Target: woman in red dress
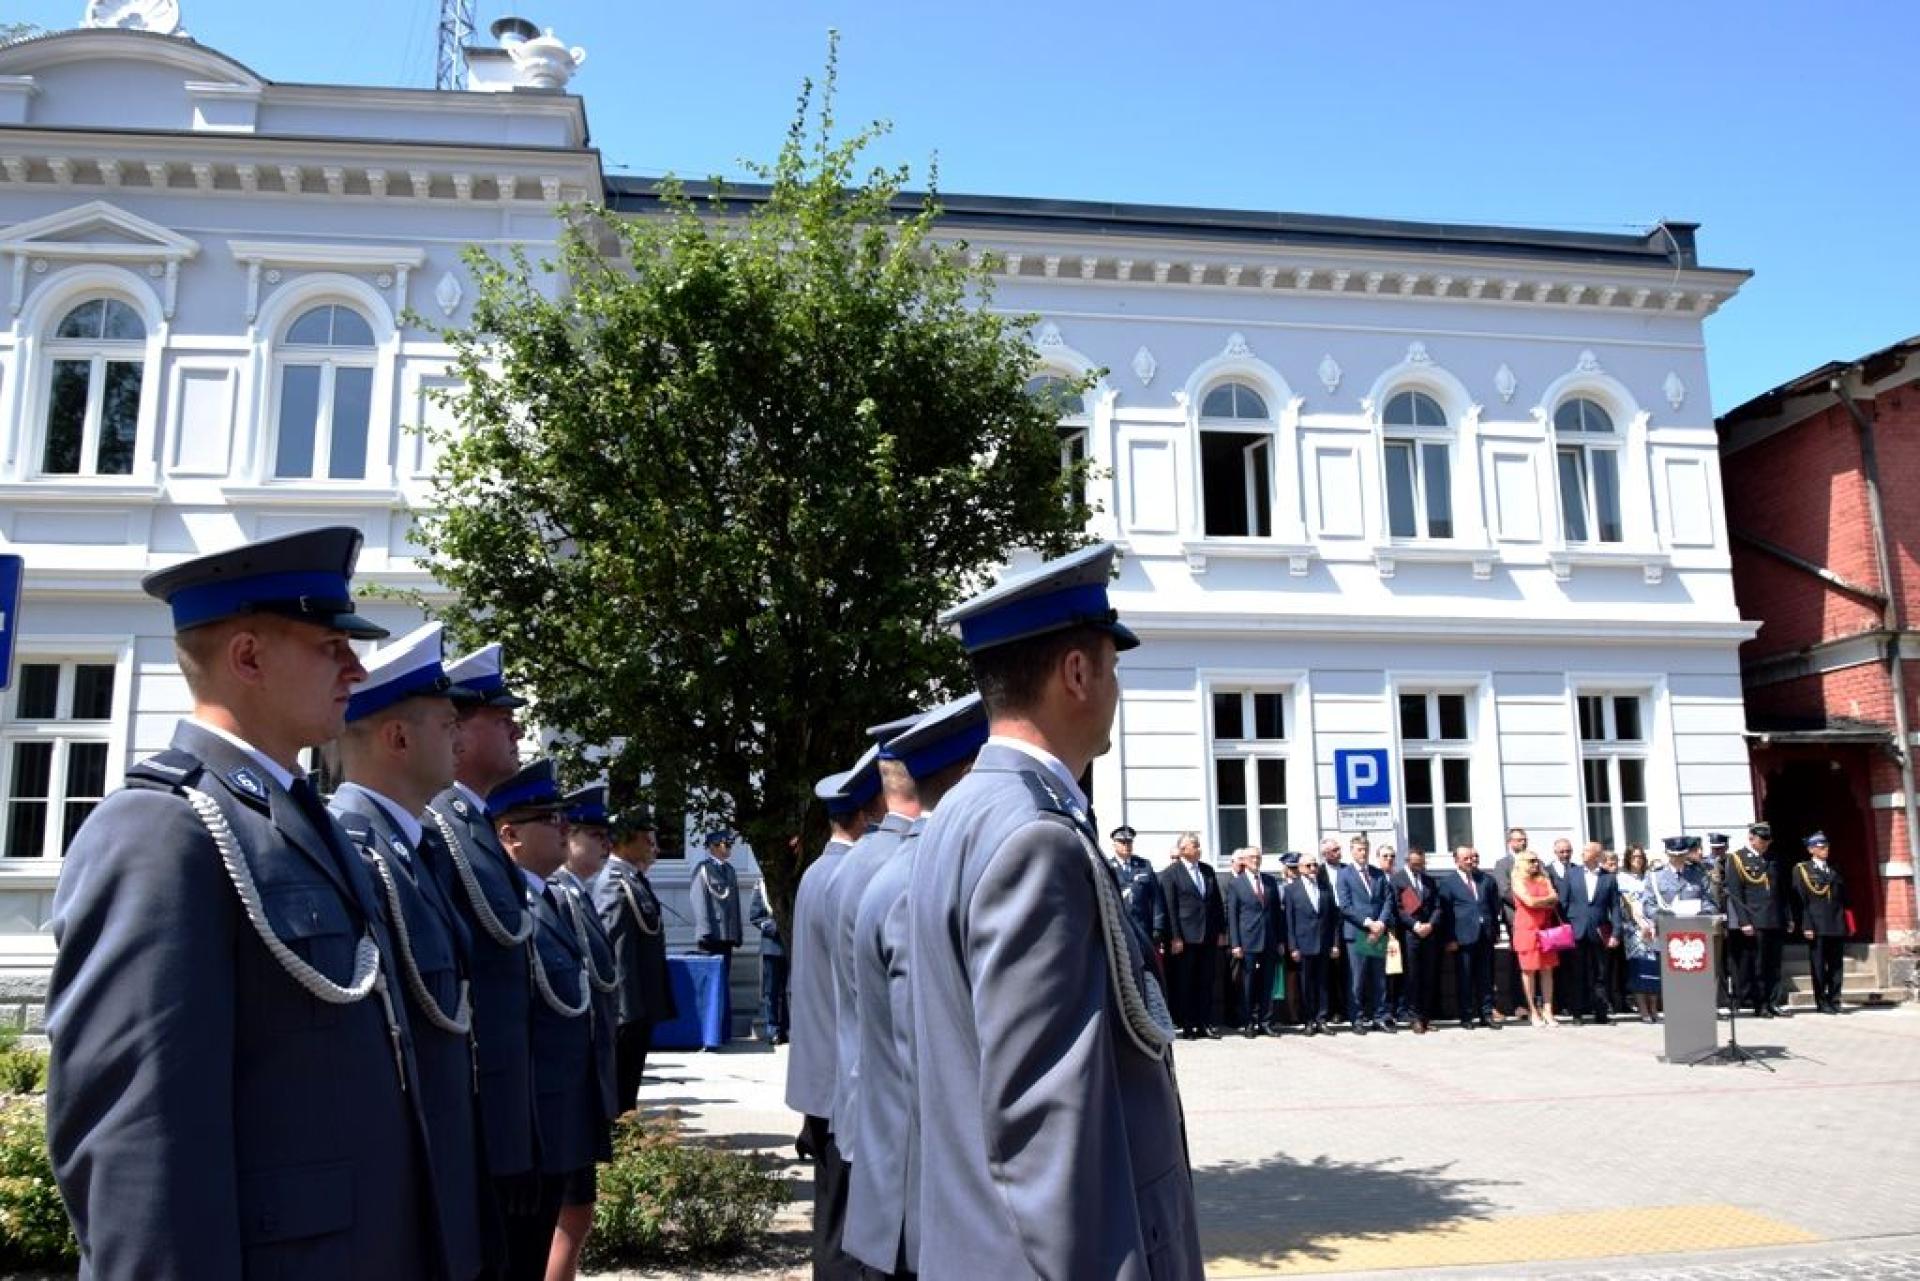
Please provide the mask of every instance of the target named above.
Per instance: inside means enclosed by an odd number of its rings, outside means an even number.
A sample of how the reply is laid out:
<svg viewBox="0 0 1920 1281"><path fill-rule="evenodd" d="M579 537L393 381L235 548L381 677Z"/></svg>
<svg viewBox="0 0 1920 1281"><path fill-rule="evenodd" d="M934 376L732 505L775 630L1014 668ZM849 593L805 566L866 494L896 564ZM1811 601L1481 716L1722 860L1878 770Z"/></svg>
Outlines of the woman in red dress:
<svg viewBox="0 0 1920 1281"><path fill-rule="evenodd" d="M1558 954L1541 949L1538 938L1540 931L1555 924L1558 911L1557 894L1536 853L1529 851L1516 866L1513 876L1512 891L1515 908L1511 945L1520 967L1523 987L1529 1008L1530 1022L1535 1026L1558 1025L1553 1012L1553 972L1558 963Z"/></svg>

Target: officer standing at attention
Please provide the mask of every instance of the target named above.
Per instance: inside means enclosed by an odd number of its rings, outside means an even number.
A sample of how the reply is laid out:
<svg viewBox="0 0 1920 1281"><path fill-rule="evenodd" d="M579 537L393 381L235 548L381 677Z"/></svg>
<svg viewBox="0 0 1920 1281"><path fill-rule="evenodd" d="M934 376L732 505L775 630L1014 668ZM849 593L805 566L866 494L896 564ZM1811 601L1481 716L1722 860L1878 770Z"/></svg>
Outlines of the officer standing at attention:
<svg viewBox="0 0 1920 1281"><path fill-rule="evenodd" d="M847 1206L848 1176L833 1134L833 1104L838 1072L838 1021L831 955L831 891L848 849L866 832L881 803L876 748L870 747L852 769L822 778L813 789L829 816L830 836L820 855L804 871L794 901L791 987L792 1043L788 1061L785 1102L804 1119L795 1146L801 1158L814 1162L811 1258L815 1277L861 1277L861 1265L842 1250L842 1237Z"/></svg>
<svg viewBox="0 0 1920 1281"><path fill-rule="evenodd" d="M1175 1029L1090 824L1077 778L1108 747L1119 696L1117 654L1139 643L1108 604L1107 585L1114 548L1101 543L1007 580L941 617L958 626L993 732L968 775L943 797L915 852L908 895L910 972L921 1152L920 1273L927 1278L1139 1277L1199 1278L1202 1269L1189 1164L1170 1054Z"/></svg>
<svg viewBox="0 0 1920 1281"><path fill-rule="evenodd" d="M1767 852L1771 844L1771 826L1764 821L1749 825L1746 845L1726 859L1725 885L1730 961L1738 980L1734 999L1746 1001L1758 1016L1770 1018L1787 1013L1777 1002L1785 927L1785 887L1776 885L1777 877Z"/></svg>
<svg viewBox="0 0 1920 1281"><path fill-rule="evenodd" d="M1167 911L1158 876L1147 859L1134 853L1135 829L1123 824L1110 833L1113 851L1112 864L1128 912L1139 926L1142 937L1155 947L1162 945L1168 936Z"/></svg>
<svg viewBox="0 0 1920 1281"><path fill-rule="evenodd" d="M590 955L566 900L566 891L548 883L562 869L567 852L565 802L556 784L551 760L542 757L528 764L488 794L487 804L500 844L515 865L527 916L536 924L526 962L534 987L532 1047L541 1177L554 1189L548 1196L557 1223L560 1207L569 1202L590 1206L595 1198L595 1158L605 1150L606 1109L603 1105L593 1047L594 1026ZM554 1247L554 1224L550 1224L547 1247ZM554 1277L549 1256L543 1275Z"/></svg>
<svg viewBox="0 0 1920 1281"><path fill-rule="evenodd" d="M125 787L104 800L75 834L56 890L50 927L59 948L49 983L48 1152L78 1240L83 1274L106 1281L233 1281L245 1277L436 1278L447 1274L405 1020L403 982L370 876L299 770L298 753L340 734L351 690L367 675L348 642L388 634L356 613L349 586L362 536L344 526L279 537L191 560L145 577L142 589L171 606L177 656L194 706L166 751L129 769Z"/></svg>
<svg viewBox="0 0 1920 1281"><path fill-rule="evenodd" d="M567 860L549 881L589 960L588 976L592 994L592 1034L595 1077L603 1123L596 1129L595 1161L612 1160L611 1122L621 1114L617 1084L616 1049L619 976L612 944L593 905L590 886L609 860L610 846L605 784L592 784L565 794ZM584 1243L591 1229L597 1189L593 1166L574 1173L564 1189L547 1271L548 1279L576 1275Z"/></svg>
<svg viewBox="0 0 1920 1281"><path fill-rule="evenodd" d="M338 748L345 781L331 799L331 810L373 875L403 977L443 1232L453 1278L469 1281L504 1262L504 1238L478 1148L467 930L426 865L423 849L441 839L420 820L429 801L452 783L458 722L442 665L442 624L431 621L367 659L368 679L351 695Z"/></svg>
<svg viewBox="0 0 1920 1281"><path fill-rule="evenodd" d="M1816 1008L1822 1013L1840 1014L1844 971L1843 952L1848 936L1846 887L1840 874L1829 861L1829 842L1823 832L1815 832L1804 840L1810 857L1796 866L1793 876L1794 889L1801 902L1802 934L1808 946Z"/></svg>
<svg viewBox="0 0 1920 1281"><path fill-rule="evenodd" d="M520 879L488 820L484 796L519 769L517 709L525 704L504 681L501 646L490 643L446 666L460 720L454 782L429 805L426 824L442 837L428 864L466 925L473 945L470 963L483 1145L505 1227L508 1260L502 1281L543 1279L559 1206L560 1184L542 1179L532 1071L532 987L526 951L534 926Z"/></svg>
<svg viewBox="0 0 1920 1281"><path fill-rule="evenodd" d="M697 946L701 952L720 957L722 964L722 990L727 995L729 1036L731 1012L731 956L743 939L743 913L738 888L738 874L731 865L733 834L725 829L706 833L707 856L698 864L689 882L690 901Z"/></svg>
<svg viewBox="0 0 1920 1281"><path fill-rule="evenodd" d="M866 887L859 904L852 943L854 979L860 1037L859 1086L851 1101L862 1150L873 1155L853 1166L844 1240L846 1251L881 1275L912 1278L918 1270L919 1151L905 898L914 854L929 813L969 768L988 735L985 709L977 691L927 713L881 750L911 775L922 811Z"/></svg>
<svg viewBox="0 0 1920 1281"><path fill-rule="evenodd" d="M766 883L763 878L755 887L748 922L759 934L762 986L762 1034L769 1045L785 1044L788 1039L788 958L784 938L768 897ZM799 840L795 837L790 839L790 851L798 854Z"/></svg>
<svg viewBox="0 0 1920 1281"><path fill-rule="evenodd" d="M614 950L617 973L616 1104L620 1116L634 1110L655 1025L678 1017L667 965L661 906L645 874L656 858L655 822L649 807L637 804L613 817L611 828L613 850L593 888L594 904Z"/></svg>

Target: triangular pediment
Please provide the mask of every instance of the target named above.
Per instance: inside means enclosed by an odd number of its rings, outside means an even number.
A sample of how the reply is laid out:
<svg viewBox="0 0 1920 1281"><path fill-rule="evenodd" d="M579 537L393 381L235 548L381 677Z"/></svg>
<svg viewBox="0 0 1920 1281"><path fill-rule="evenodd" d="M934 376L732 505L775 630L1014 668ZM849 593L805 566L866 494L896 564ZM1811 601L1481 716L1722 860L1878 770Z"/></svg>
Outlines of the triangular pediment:
<svg viewBox="0 0 1920 1281"><path fill-rule="evenodd" d="M104 201L93 201L0 230L0 252L68 257L83 256L108 259L177 260L194 257L200 248L196 241Z"/></svg>

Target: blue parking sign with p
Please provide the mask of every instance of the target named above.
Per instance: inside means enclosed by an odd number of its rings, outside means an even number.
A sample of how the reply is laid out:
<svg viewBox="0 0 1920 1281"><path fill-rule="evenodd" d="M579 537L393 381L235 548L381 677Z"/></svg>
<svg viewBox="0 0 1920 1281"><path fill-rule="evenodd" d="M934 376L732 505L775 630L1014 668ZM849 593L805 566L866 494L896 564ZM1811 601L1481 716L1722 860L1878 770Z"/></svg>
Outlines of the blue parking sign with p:
<svg viewBox="0 0 1920 1281"><path fill-rule="evenodd" d="M18 632L18 619L24 572L24 559L19 554L0 555L0 692L10 688L14 663L15 639Z"/></svg>
<svg viewBox="0 0 1920 1281"><path fill-rule="evenodd" d="M1362 807L1387 806L1391 804L1391 787L1388 766L1389 752L1385 749L1351 749L1334 751L1336 804L1341 807Z"/></svg>

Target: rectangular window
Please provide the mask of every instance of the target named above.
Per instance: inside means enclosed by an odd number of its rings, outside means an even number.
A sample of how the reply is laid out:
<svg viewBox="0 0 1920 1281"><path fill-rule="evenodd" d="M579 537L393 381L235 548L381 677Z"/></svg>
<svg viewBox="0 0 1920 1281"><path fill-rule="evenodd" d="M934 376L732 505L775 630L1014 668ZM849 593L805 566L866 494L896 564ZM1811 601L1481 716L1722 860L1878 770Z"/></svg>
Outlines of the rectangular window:
<svg viewBox="0 0 1920 1281"><path fill-rule="evenodd" d="M308 478L312 477L316 432L318 424L322 368L312 365L289 365L283 368L278 420L279 430L274 473L277 478Z"/></svg>
<svg viewBox="0 0 1920 1281"><path fill-rule="evenodd" d="M1631 694L1581 694L1577 700L1582 753L1581 766L1586 837L1620 851L1632 844L1647 845L1651 831L1646 776L1643 696Z"/></svg>
<svg viewBox="0 0 1920 1281"><path fill-rule="evenodd" d="M1560 446L1556 452L1565 539L1568 543L1623 542L1623 529L1619 473L1619 454L1617 450L1577 446Z"/></svg>
<svg viewBox="0 0 1920 1281"><path fill-rule="evenodd" d="M1061 455L1061 467L1063 472L1069 472L1088 458L1088 434L1086 428L1068 427L1060 427L1058 431Z"/></svg>
<svg viewBox="0 0 1920 1281"><path fill-rule="evenodd" d="M1399 698L1407 844L1430 853L1472 843L1471 742L1469 696L1463 692L1403 692Z"/></svg>
<svg viewBox="0 0 1920 1281"><path fill-rule="evenodd" d="M75 475L80 473L90 377L91 362L87 360L57 360L53 362L42 470L49 474Z"/></svg>
<svg viewBox="0 0 1920 1281"><path fill-rule="evenodd" d="M1254 844L1269 854L1286 850L1289 834L1286 773L1288 752L1285 694L1279 691L1235 690L1213 692L1213 760L1217 855L1222 858L1239 848Z"/></svg>
<svg viewBox="0 0 1920 1281"><path fill-rule="evenodd" d="M110 663L31 660L21 662L4 723L0 721L0 801L6 808L0 819L0 855L9 858L60 857L109 786L111 748L106 724L112 717L116 668Z"/></svg>
<svg viewBox="0 0 1920 1281"><path fill-rule="evenodd" d="M1201 450L1203 528L1207 537L1268 537L1272 531L1272 449L1270 436L1258 433L1206 430L1200 432Z"/></svg>
<svg viewBox="0 0 1920 1281"><path fill-rule="evenodd" d="M1389 533L1393 538L1451 538L1453 534L1449 448L1446 442L1389 439L1385 447Z"/></svg>

